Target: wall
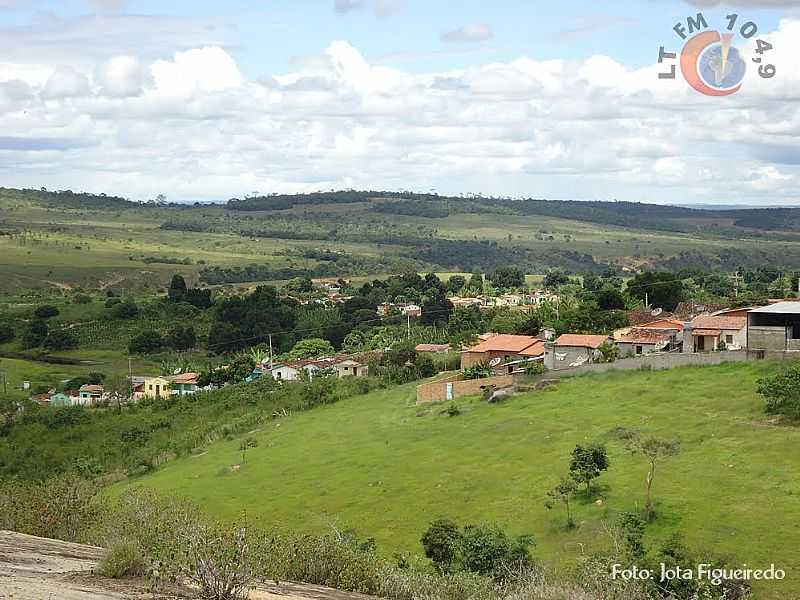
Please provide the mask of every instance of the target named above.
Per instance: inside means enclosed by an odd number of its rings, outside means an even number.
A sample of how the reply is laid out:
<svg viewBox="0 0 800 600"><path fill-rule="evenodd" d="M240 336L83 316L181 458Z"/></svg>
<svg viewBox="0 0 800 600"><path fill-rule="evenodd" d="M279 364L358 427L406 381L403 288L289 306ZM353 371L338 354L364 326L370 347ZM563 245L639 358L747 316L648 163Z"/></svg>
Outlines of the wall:
<svg viewBox="0 0 800 600"><path fill-rule="evenodd" d="M581 359L587 362L592 360L594 353L591 349L581 347L559 346L555 346L552 351L553 353L552 362L547 364L554 370L561 370L573 368L568 366ZM558 360L555 354L567 354L563 360Z"/></svg>
<svg viewBox="0 0 800 600"><path fill-rule="evenodd" d="M513 386L514 378L510 375L499 376L487 378L470 380L463 380L462 375L458 374L433 382L417 386L417 405L436 402L442 402L447 400L447 384L451 382L453 389L453 398L480 394L483 388L491 385L498 389Z"/></svg>
<svg viewBox="0 0 800 600"><path fill-rule="evenodd" d="M515 383L531 383L546 379L552 379L604 372L637 370L643 368L650 368L656 370L670 369L687 366L713 365L729 362L743 362L748 360L747 352L743 351L731 351L729 352L721 352L690 354L676 353L662 353L645 355L633 358L621 359L611 363L596 363L565 370L549 371L543 375L534 377L523 375L516 376Z"/></svg>
<svg viewBox="0 0 800 600"><path fill-rule="evenodd" d="M748 348L751 350L769 350L782 351L786 349L786 343L787 333L785 327L762 326L753 326L752 324L749 328Z"/></svg>

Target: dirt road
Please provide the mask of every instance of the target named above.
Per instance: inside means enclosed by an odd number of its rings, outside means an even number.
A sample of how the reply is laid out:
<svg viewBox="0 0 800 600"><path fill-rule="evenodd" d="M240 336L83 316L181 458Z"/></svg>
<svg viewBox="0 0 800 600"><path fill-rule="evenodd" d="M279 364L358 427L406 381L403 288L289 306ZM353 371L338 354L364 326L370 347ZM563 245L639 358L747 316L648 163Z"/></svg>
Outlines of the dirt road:
<svg viewBox="0 0 800 600"><path fill-rule="evenodd" d="M121 581L102 578L94 573L105 551L100 548L35 537L0 530L0 599L5 600L151 600L155 597L146 591L141 581ZM371 600L365 596L340 592L322 587L291 583L286 583L278 586L264 586L250 593L251 600ZM169 596L160 596L161 600L192 599L193 595L189 593Z"/></svg>

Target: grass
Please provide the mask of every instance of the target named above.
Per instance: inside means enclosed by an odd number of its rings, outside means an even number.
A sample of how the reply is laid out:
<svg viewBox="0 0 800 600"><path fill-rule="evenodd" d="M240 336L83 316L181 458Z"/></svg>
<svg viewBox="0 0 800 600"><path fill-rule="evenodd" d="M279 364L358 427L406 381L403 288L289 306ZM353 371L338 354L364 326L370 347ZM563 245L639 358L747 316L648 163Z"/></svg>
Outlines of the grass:
<svg viewBox="0 0 800 600"><path fill-rule="evenodd" d="M779 367L763 362L656 372L614 373L563 381L555 389L518 396L504 405L491 406L474 400L460 401L461 416L447 417L440 406L414 407L414 386L402 386L292 416L251 434L260 441L237 472L229 467L242 462L238 440L216 443L205 454L173 462L135 483L195 500L211 514L229 518L241 515L301 531L320 532L334 524L375 538L384 554L404 550L421 554L419 539L426 526L436 518L452 518L464 522L498 522L514 533L533 533L537 539L536 555L557 569L570 566L579 555L607 545L602 522L615 520L619 513L639 509L643 503L645 464L608 436L611 430L620 426L682 441L682 453L660 465L653 488L657 518L648 529L647 541L653 545L678 529L695 550L728 556L752 566L774 563L788 571L787 581L757 586L758 598L783 598L800 596L800 537L794 524L799 513L800 467L792 451L800 442L800 430L766 421L754 381ZM608 445L612 468L599 479L601 504L580 497L575 504L576 530L565 532L563 511L544 508L545 494L565 472L573 445L600 440Z"/></svg>

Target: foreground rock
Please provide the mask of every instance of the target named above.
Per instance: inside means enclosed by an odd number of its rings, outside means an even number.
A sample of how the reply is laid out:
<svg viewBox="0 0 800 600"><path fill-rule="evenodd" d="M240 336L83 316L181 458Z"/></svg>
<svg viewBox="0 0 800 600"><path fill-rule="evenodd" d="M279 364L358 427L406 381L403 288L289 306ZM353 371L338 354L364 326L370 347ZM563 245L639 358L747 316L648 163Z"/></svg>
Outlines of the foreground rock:
<svg viewBox="0 0 800 600"><path fill-rule="evenodd" d="M115 600L154 599L153 595L147 592L143 580L114 580L101 577L95 574L98 564L105 552L102 548L53 540L4 531L0 531L0 600L40 600L44 599L73 600ZM263 586L251 593L250 600L370 600L365 596L340 592L322 587L291 583L275 586ZM191 591L177 590L170 594L155 596L164 600L195 598Z"/></svg>

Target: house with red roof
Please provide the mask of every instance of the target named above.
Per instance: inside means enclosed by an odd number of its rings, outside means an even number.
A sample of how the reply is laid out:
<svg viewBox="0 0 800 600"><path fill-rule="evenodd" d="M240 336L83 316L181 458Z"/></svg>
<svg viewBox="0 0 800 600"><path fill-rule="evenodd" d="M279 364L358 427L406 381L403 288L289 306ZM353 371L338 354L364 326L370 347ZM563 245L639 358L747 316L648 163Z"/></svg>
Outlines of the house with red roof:
<svg viewBox="0 0 800 600"><path fill-rule="evenodd" d="M723 348L730 350L739 350L747 346L747 316L701 315L694 318L687 326L684 335L684 352L708 352Z"/></svg>
<svg viewBox="0 0 800 600"><path fill-rule="evenodd" d="M613 341L610 336L602 335L563 334L556 339L551 352L549 352L545 363L551 370L562 370L596 362L602 356L599 349L604 343Z"/></svg>
<svg viewBox="0 0 800 600"><path fill-rule="evenodd" d="M480 364L489 364L495 372L509 374L513 372L524 362L531 362L544 359L545 349L545 342L533 336L502 334L490 336L474 346L463 351L461 358L461 370Z"/></svg>

